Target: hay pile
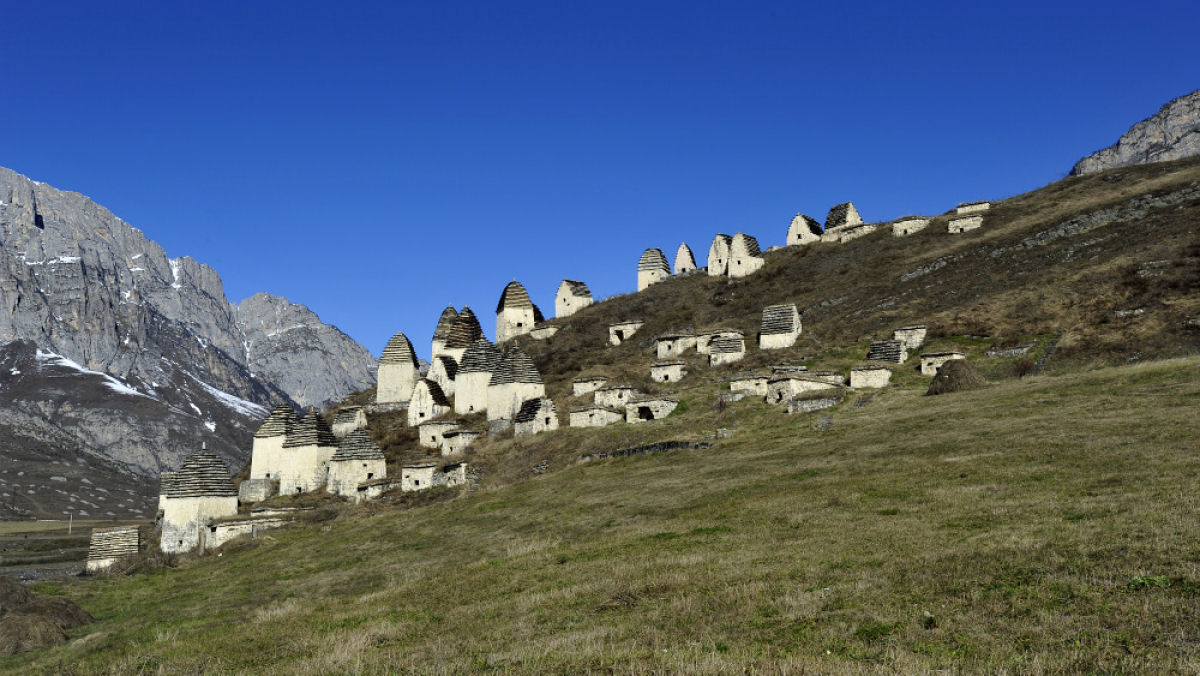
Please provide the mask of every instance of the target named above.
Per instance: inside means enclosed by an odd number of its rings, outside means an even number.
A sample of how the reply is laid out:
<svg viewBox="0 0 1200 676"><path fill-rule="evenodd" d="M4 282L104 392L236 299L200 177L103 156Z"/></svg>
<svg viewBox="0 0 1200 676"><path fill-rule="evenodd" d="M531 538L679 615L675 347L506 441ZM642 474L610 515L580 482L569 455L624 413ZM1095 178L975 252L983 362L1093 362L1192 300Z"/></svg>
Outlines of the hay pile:
<svg viewBox="0 0 1200 676"><path fill-rule="evenodd" d="M0 655L8 655L60 645L67 641L66 631L94 621L92 616L69 599L35 594L19 581L8 577L0 576Z"/></svg>
<svg viewBox="0 0 1200 676"><path fill-rule="evenodd" d="M964 359L952 359L941 366L934 377L926 394L934 395L978 389L986 386L987 382L975 366Z"/></svg>

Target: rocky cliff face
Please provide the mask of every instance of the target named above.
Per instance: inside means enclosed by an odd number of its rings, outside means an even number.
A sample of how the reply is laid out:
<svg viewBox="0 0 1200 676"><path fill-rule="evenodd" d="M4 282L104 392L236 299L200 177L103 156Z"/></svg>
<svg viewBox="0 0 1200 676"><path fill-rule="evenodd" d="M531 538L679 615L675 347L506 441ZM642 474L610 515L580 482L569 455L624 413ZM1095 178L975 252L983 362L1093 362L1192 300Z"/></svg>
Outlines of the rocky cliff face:
<svg viewBox="0 0 1200 676"><path fill-rule="evenodd" d="M53 354L76 365L79 373L111 378L126 390L101 389L102 398L63 390L61 406L80 415L64 416L40 406L46 422L75 441L58 446L77 448L79 453L98 453L139 474L177 466L180 459L205 441L229 459L233 470L249 455L249 434L265 411L255 407L289 401L301 405L321 405L373 384L374 360L367 350L305 308L262 293L235 306L227 300L219 274L189 258L169 258L159 245L84 195L57 190L0 167L0 345L24 340L35 354ZM22 381L23 403L6 402L20 410L38 403L37 383ZM39 430L26 411L12 420ZM110 403L131 415L111 415ZM217 406L223 413L215 416L205 409ZM0 379L0 392L13 384ZM43 442L54 435L38 433Z"/></svg>
<svg viewBox="0 0 1200 676"><path fill-rule="evenodd" d="M1180 159L1200 155L1200 89L1187 95L1177 98L1163 106L1158 113L1136 124L1113 145L1081 159L1072 170L1072 176L1093 173L1117 167Z"/></svg>
<svg viewBox="0 0 1200 676"><path fill-rule="evenodd" d="M339 401L349 394L374 384L376 361L367 349L333 326L322 323L317 315L306 307L266 293L259 293L234 306L234 313L246 352L246 362L255 374L262 374L302 405L324 405Z"/></svg>

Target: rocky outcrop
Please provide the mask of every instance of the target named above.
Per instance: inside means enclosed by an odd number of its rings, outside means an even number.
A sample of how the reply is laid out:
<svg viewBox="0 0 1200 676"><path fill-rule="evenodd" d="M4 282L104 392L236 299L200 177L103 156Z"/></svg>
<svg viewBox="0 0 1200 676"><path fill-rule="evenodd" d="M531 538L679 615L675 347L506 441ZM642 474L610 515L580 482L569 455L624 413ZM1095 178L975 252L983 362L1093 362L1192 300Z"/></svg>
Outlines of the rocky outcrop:
<svg viewBox="0 0 1200 676"><path fill-rule="evenodd" d="M1154 115L1136 124L1113 145L1081 159L1071 171L1072 176L1098 172L1117 167L1180 159L1200 155L1200 89L1187 95L1177 98L1166 104Z"/></svg>

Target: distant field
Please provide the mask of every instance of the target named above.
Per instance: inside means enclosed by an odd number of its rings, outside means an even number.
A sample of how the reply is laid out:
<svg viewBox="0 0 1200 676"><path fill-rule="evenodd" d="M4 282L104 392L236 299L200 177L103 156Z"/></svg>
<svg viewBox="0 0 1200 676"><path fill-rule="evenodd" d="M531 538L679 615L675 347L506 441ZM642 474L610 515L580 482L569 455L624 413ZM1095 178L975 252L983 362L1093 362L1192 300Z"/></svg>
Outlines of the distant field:
<svg viewBox="0 0 1200 676"><path fill-rule="evenodd" d="M120 525L125 522L117 522L110 520L75 520L71 526L66 520L61 521L53 520L40 520L38 521L0 521L0 537L23 533L54 534L67 534L69 528L75 533L87 533L93 528Z"/></svg>
<svg viewBox="0 0 1200 676"><path fill-rule="evenodd" d="M793 416L749 399L715 411L711 385L683 392L689 411L658 424L607 428L621 442L636 432L660 438L696 438L723 426L736 432L712 448L575 465L510 485L415 509L348 507L333 520L290 528L161 573L39 584L41 591L70 595L99 619L73 634L88 640L43 653L0 660L5 672L150 673L356 673L493 670L545 673L676 671L857 672L1194 672L1200 669L1200 547L1195 479L1200 473L1200 358L1193 357L1078 373L1007 380L983 390L927 398L915 385L853 396L834 412L828 431L813 429L817 416ZM549 433L538 444L569 447L580 430ZM516 466L526 462L514 448L506 457Z"/></svg>

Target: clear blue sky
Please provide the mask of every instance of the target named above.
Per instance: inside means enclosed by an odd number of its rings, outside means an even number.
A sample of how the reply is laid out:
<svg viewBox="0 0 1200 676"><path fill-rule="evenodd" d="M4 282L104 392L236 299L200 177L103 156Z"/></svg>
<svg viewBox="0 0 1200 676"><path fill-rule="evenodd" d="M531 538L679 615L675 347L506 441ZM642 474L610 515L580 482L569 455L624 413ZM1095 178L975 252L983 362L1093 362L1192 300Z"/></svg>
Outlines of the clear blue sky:
<svg viewBox="0 0 1200 676"><path fill-rule="evenodd" d="M853 199L866 219L880 221L911 213L939 213L961 201L1002 198L1058 180L1078 158L1110 143L1165 102L1200 87L1198 2L945 3L653 2L87 2L5 2L0 13L0 164L60 188L84 192L159 242L171 256L189 255L218 269L233 301L264 290L307 305L378 354L391 333L403 329L427 357L433 325L445 304L471 304L491 336L494 306L505 283L518 277L549 316L560 279L584 279L598 298L633 290L641 250L654 245L669 255L685 240L702 261L714 232L747 231L767 246L782 243L791 216L800 210L822 220L830 205Z"/></svg>

